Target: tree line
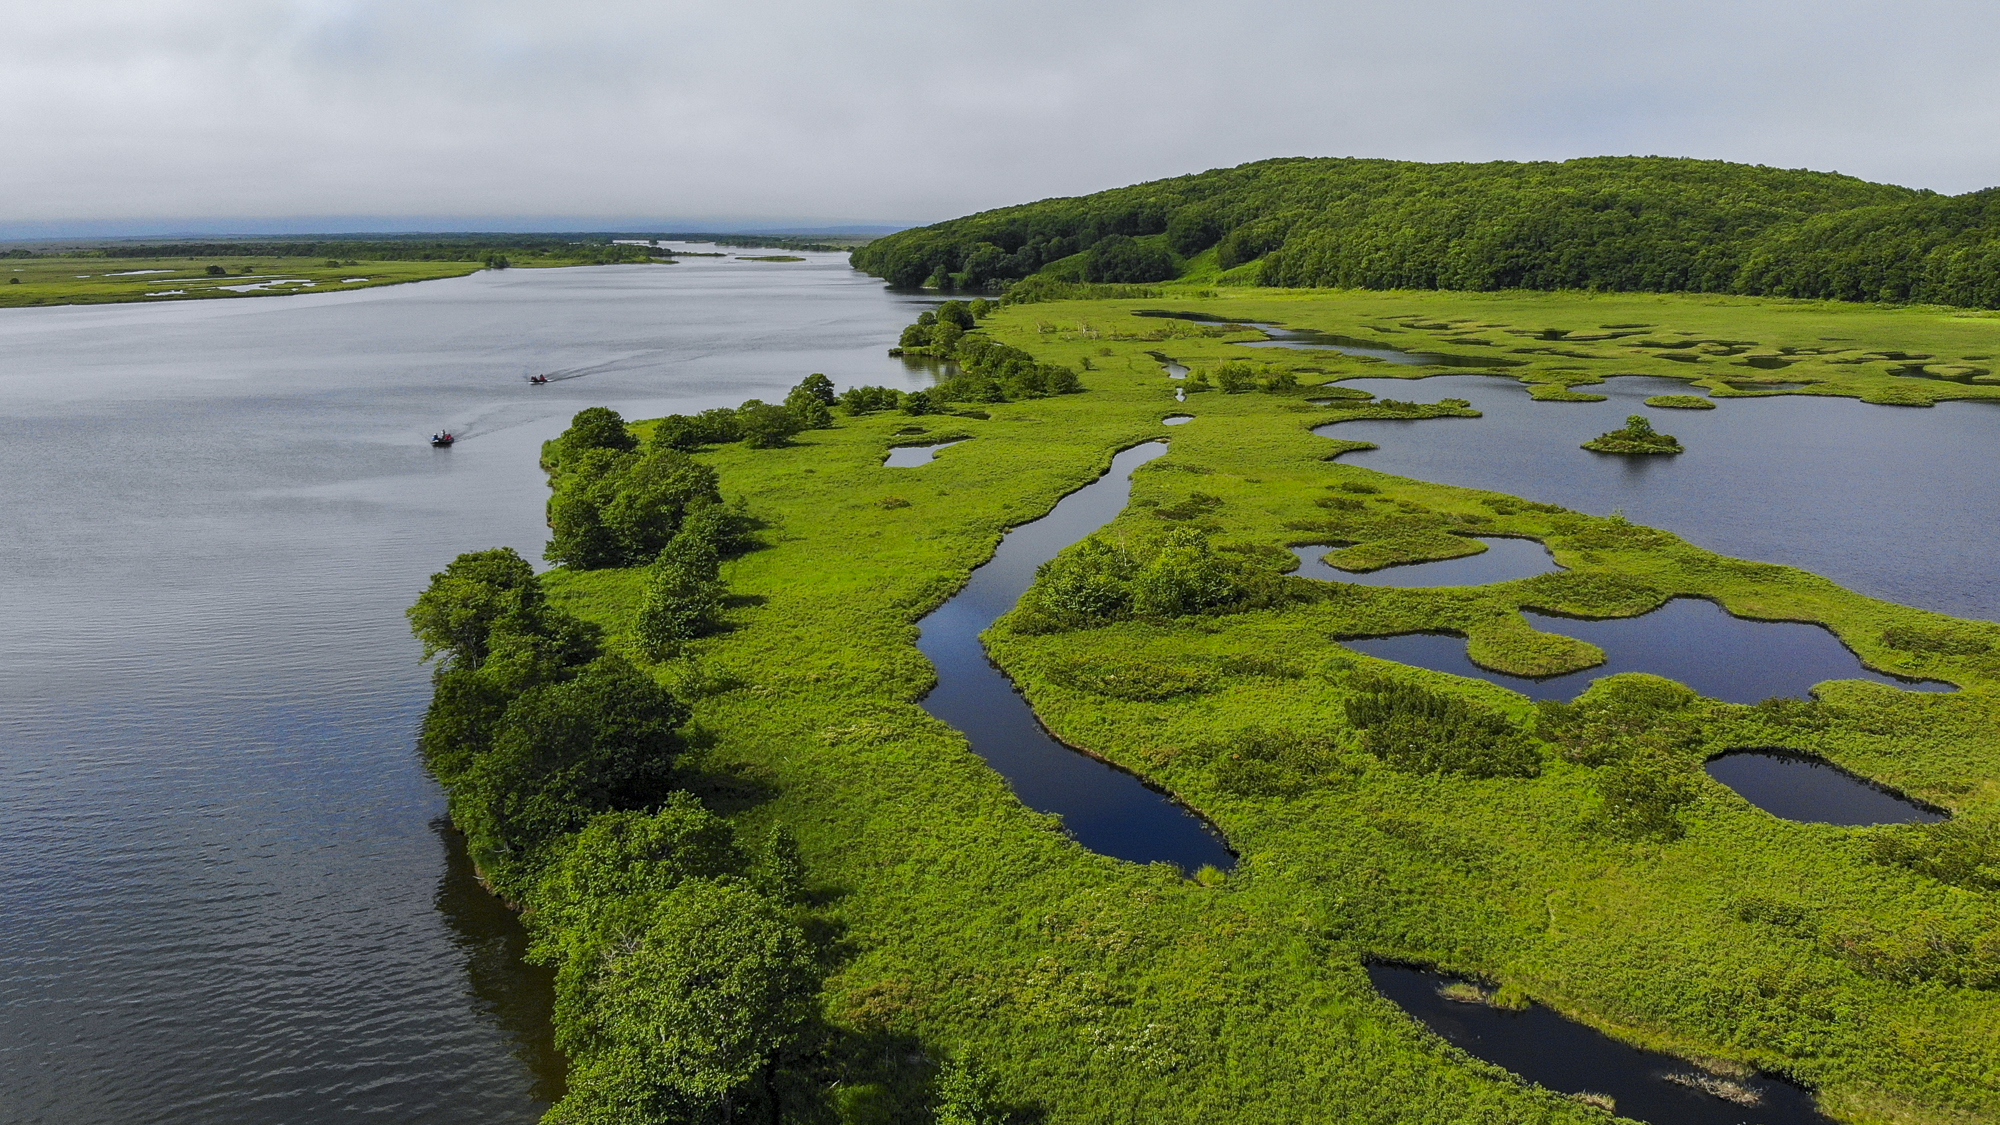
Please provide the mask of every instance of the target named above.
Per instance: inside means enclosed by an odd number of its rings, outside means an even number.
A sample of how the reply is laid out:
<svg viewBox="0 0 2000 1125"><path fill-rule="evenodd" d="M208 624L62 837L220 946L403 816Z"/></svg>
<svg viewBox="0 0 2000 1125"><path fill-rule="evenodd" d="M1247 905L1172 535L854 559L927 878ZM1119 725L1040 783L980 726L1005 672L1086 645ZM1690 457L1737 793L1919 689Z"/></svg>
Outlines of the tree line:
<svg viewBox="0 0 2000 1125"><path fill-rule="evenodd" d="M781 830L752 842L685 790L679 768L690 709L647 668L614 651L601 629L553 605L529 563L509 548L463 553L433 578L407 614L433 670L433 695L418 742L484 882L521 911L531 939L528 959L554 968L556 1041L572 1061L567 1093L544 1120L559 1125L771 1122L825 1114L817 1075L835 1033L820 1021L820 990L831 950L811 933L807 873L795 842ZM715 471L658 439L642 444L611 409L590 408L543 449L552 487L550 560L580 569L645 565L647 582L632 632L644 654L657 660L712 626L721 599L720 560L749 546L746 514L722 504ZM990 1083L970 1059L947 1060L936 1085L936 1119L959 1125L996 1125ZM817 375L800 386L823 410L832 384Z"/></svg>
<svg viewBox="0 0 2000 1125"><path fill-rule="evenodd" d="M1634 157L1527 163L1426 163L1346 159L1281 159L990 211L887 236L854 252L853 265L895 284L994 292L1030 275L1066 282L1141 283L1178 277L1191 257L1212 251L1222 270L1259 262L1251 282L1283 287L1689 291L2000 307L2000 188L1952 197L1828 173L1685 159Z"/></svg>

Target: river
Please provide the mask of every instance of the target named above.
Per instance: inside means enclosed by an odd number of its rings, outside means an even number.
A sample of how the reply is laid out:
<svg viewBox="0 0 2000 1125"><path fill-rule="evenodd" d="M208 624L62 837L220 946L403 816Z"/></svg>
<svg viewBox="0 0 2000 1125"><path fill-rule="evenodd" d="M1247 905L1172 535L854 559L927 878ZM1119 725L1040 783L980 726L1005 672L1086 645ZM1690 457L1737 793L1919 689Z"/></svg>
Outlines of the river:
<svg viewBox="0 0 2000 1125"><path fill-rule="evenodd" d="M806 374L914 388L931 380L883 355L919 302L849 270L844 255L812 254L802 264L687 257L680 264L507 271L350 294L0 311L0 513L6 597L0 729L0 1119L11 1123L530 1122L560 1086L560 1060L546 1041L547 980L518 964L519 927L472 883L411 743L429 685L400 613L432 573L459 551L507 544L536 559L544 542L536 448L582 406L608 404L634 418L777 397ZM449 451L424 442L441 426L464 435ZM530 387L535 372L577 376Z"/></svg>

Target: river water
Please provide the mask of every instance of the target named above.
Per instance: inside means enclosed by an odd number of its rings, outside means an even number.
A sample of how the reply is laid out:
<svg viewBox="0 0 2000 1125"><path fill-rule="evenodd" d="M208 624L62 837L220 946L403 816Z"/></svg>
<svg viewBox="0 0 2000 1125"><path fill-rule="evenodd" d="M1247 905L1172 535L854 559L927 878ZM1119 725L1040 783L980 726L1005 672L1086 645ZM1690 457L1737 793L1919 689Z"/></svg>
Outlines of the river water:
<svg viewBox="0 0 2000 1125"><path fill-rule="evenodd" d="M560 1062L546 1041L547 980L518 964L519 927L473 884L411 743L429 686L400 614L431 573L460 551L507 544L536 559L545 540L536 449L580 407L607 403L634 418L780 396L806 373L915 389L931 379L884 356L916 302L848 269L844 254L787 264L691 258L680 264L510 271L349 294L0 311L0 563L7 575L0 714L0 1121L14 1123L531 1122L560 1087ZM433 451L423 439L442 426L464 435L454 449ZM526 384L534 372L565 376L547 387Z"/></svg>

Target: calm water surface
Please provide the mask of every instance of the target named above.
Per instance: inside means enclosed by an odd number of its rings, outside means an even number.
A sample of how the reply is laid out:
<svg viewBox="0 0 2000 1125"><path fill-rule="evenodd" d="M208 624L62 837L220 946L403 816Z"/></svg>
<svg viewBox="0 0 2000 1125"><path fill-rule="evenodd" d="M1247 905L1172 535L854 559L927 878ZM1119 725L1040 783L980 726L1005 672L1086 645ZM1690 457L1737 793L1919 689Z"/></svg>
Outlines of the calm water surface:
<svg viewBox="0 0 2000 1125"><path fill-rule="evenodd" d="M1933 408L1880 407L1848 399L1793 395L1718 400L1717 410L1693 411L1644 407L1648 395L1689 392L1681 380L1625 376L1585 390L1611 396L1603 403L1535 403L1511 377L1455 375L1420 380L1360 379L1341 382L1386 397L1432 401L1445 397L1466 398L1485 415L1479 419L1373 420L1333 424L1316 431L1331 438L1376 442L1378 450L1346 454L1341 461L1418 479L1489 489L1604 516L1620 508L1636 522L1662 527L1724 555L1800 566L1873 596L1962 616L2000 620L2000 495L1991 482L2000 448L2000 403L1945 403ZM1626 457L1582 451L1579 443L1620 426L1633 413L1647 415L1657 429L1678 435L1688 452L1674 457Z"/></svg>
<svg viewBox="0 0 2000 1125"><path fill-rule="evenodd" d="M1946 815L1846 772L1819 758L1781 750L1739 750L1720 755L1705 764L1708 774L1762 810L1785 819L1842 826L1864 826L1893 823L1933 823L1946 819Z"/></svg>
<svg viewBox="0 0 2000 1125"><path fill-rule="evenodd" d="M965 733L976 752L1007 779L1023 802L1039 811L1059 815L1070 834L1090 850L1135 862L1169 862L1191 874L1205 864L1227 869L1235 862L1221 840L1198 817L1128 773L1064 746L1046 731L1010 680L988 660L978 635L1012 608L1034 579L1037 566L1113 519L1128 502L1132 470L1167 451L1165 442L1149 442L1117 454L1107 475L1063 498L1047 516L1009 531L992 559L974 571L965 588L921 621L919 647L936 667L939 683L922 702L927 711Z"/></svg>
<svg viewBox="0 0 2000 1125"><path fill-rule="evenodd" d="M1329 547L1308 545L1290 548L1301 564L1295 574L1319 580L1369 586L1421 588L1482 585L1522 579L1560 570L1545 546L1536 540L1505 537L1480 537L1488 549L1477 554L1436 561L1395 565L1368 572L1343 571L1323 561Z"/></svg>
<svg viewBox="0 0 2000 1125"><path fill-rule="evenodd" d="M1454 1046L1554 1091L1569 1094L1588 1092L1613 1097L1617 1115L1661 1125L1831 1125L1804 1090L1783 1082L1757 1076L1743 1083L1757 1104L1741 1105L1691 1087L1685 1082L1700 1073L1681 1059L1631 1046L1538 1006L1515 1012L1443 998L1438 989L1454 981L1449 976L1405 967L1374 965L1367 970L1376 988Z"/></svg>
<svg viewBox="0 0 2000 1125"><path fill-rule="evenodd" d="M841 254L789 265L688 258L683 264L513 271L342 295L0 311L1 566L7 574L0 726L0 1122L531 1122L560 1086L560 1062L546 1043L547 980L519 965L520 929L473 882L411 743L429 685L400 613L432 573L460 551L507 544L536 559L545 540L536 449L580 407L605 403L637 417L778 397L806 373L916 389L931 378L884 357L915 301L849 270ZM464 436L452 450L431 450L422 439L443 426ZM548 387L526 385L533 372L562 376Z"/></svg>

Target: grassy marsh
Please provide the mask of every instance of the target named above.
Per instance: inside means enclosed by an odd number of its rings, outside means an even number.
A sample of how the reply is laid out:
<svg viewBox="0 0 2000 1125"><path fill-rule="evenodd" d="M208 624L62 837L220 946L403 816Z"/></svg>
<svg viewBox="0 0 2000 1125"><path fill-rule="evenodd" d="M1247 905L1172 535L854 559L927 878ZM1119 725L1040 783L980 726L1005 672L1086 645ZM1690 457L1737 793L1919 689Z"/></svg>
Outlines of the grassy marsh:
<svg viewBox="0 0 2000 1125"><path fill-rule="evenodd" d="M762 547L727 563L729 628L657 667L663 681L693 702L698 792L754 834L781 823L800 840L822 921L842 952L825 1013L859 1047L828 1065L887 1119L920 1120L936 1057L970 1052L994 1070L1005 1098L1056 1121L1602 1121L1602 1111L1518 1082L1440 1043L1371 989L1362 964L1372 956L1418 961L1479 977L1650 1047L1786 1072L1818 1088L1829 1111L1856 1122L2000 1121L2000 912L1992 893L1892 858L1922 847L1907 828L1841 829L1772 819L1701 773L1708 754L1751 744L1810 752L1983 825L2000 819L2000 627L1887 604L1792 568L1719 557L1661 530L1343 465L1312 427L1347 418L1444 416L1463 408L1305 398L1336 378L1439 373L1330 353L1243 348L1226 326L1131 316L1159 300L1012 305L981 325L995 339L1084 370L1085 394L992 405L950 428L978 441L913 473L882 467L907 416L850 417L775 449L724 448L700 455L761 522ZM1274 609L1043 632L1004 618L987 636L990 648L1057 735L1164 785L1223 829L1244 863L1213 887L1087 853L1018 802L961 738L916 705L933 674L914 646L914 622L956 590L1008 527L1037 517L1134 443L1171 436L1171 451L1136 474L1132 502L1106 536L1200 526L1221 549L1277 573L1297 566L1288 546L1344 542L1343 564L1381 565L1464 553L1468 533L1543 540L1568 571L1478 588L1329 587ZM1824 623L1874 668L1953 681L1963 692L1922 696L1853 681L1828 684L1818 702L1753 708L1692 699L1673 710L1661 767L1690 793L1671 836L1605 832L1608 772L1538 739L1539 775L1487 778L1402 772L1368 754L1343 710L1366 676L1417 684L1537 733L1537 710L1505 689L1356 656L1334 637L1430 629L1465 633L1482 663L1526 671L1587 667L1589 646L1532 630L1520 609L1626 617L1683 594L1714 599L1741 616ZM2000 386L1908 376L1908 364L2000 351L2000 321L1989 314L1705 297L1232 291L1173 298L1172 307L1368 337L1408 350L1488 348L1529 365L1505 370L1552 398L1620 373L1677 376L1713 395L1824 393L1901 406L2000 396ZM618 635L631 627L640 570L556 572L553 596ZM1153 700L1105 697L1070 671L1124 663L1196 672L1200 689ZM1244 785L1229 750L1273 729L1310 735L1318 749L1273 784ZM1194 391L1180 404L1155 352L1196 370L1254 364L1277 393ZM1162 428L1168 410L1196 415L1199 425ZM1763 389L1779 368L1793 390Z"/></svg>

